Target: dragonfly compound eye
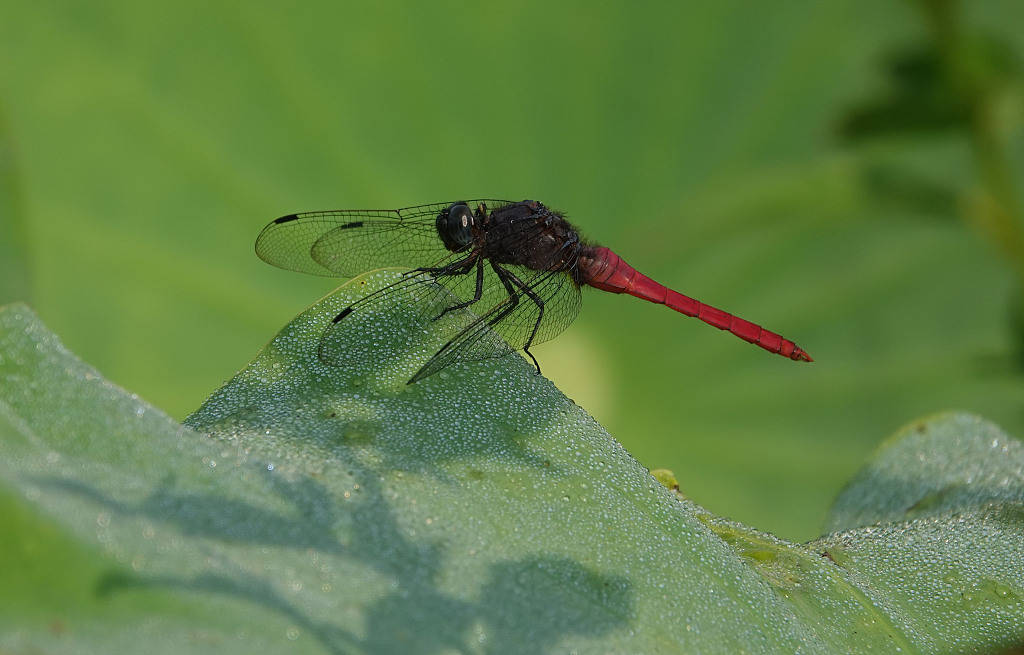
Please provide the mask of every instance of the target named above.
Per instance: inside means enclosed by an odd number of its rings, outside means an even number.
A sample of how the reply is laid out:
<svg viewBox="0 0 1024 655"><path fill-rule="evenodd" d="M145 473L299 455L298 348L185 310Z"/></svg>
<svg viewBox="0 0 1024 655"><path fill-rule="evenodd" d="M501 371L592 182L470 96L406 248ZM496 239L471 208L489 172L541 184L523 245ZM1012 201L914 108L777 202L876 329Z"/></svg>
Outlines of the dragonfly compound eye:
<svg viewBox="0 0 1024 655"><path fill-rule="evenodd" d="M436 226L438 233L446 248L451 251L457 251L470 244L472 240L472 229L475 219L473 213L465 203L455 203L437 216Z"/></svg>

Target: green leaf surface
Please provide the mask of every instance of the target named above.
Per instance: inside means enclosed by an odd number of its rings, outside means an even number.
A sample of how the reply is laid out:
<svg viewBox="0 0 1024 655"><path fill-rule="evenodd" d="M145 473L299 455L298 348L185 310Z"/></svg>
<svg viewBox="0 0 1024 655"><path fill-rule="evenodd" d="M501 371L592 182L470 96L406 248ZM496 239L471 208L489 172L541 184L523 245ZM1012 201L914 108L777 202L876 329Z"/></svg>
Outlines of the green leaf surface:
<svg viewBox="0 0 1024 655"><path fill-rule="evenodd" d="M1024 503L1024 487L1021 483L1024 465L1024 444L1006 434L992 423L968 414L948 413L914 422L882 444L872 459L843 490L831 508L827 524L829 532L885 522L897 522L915 518L937 516L958 511L972 511L992 504Z"/></svg>
<svg viewBox="0 0 1024 655"><path fill-rule="evenodd" d="M830 555L862 589L876 590L872 598L891 615L900 617L901 629L916 635L925 650L932 652L997 652L1011 644L1024 645L1024 630L1020 625L1024 594L1019 578L1024 562L1024 544L1020 541L1024 523L1024 445L989 422L969 414L947 413L914 422L886 441L837 498L828 517L829 530L850 529L821 539L815 546Z"/></svg>
<svg viewBox="0 0 1024 655"><path fill-rule="evenodd" d="M443 338L443 325L425 330L401 309L355 322L338 336L351 361L339 368L320 365L315 351L324 326L349 301L394 278L382 271L355 280L300 315L182 425L115 386L70 354L24 305L0 309L0 478L10 492L0 498L16 539L0 545L6 585L0 592L0 649L119 653L145 644L153 652L504 653L587 652L939 652L949 642L963 648L1013 644L1023 631L1024 532L1013 502L841 533L808 545L793 544L713 516L660 484L589 416L517 356L457 367L410 387L404 383ZM931 604L929 594L939 585L975 591L964 604ZM886 570L924 572L888 577L875 573ZM1009 484L1022 487L1020 468Z"/></svg>
<svg viewBox="0 0 1024 655"><path fill-rule="evenodd" d="M890 617L893 631L906 635L917 651L928 653L1001 653L1024 646L1024 505L1019 502L987 505L971 510L942 513L908 522L888 523L831 535L810 545L841 567L853 595L861 595L882 616Z"/></svg>
<svg viewBox="0 0 1024 655"><path fill-rule="evenodd" d="M1021 335L1006 324L1006 304L1015 278L988 244L951 218L976 182L976 163L963 142L908 140L846 148L835 136L843 115L888 92L883 56L924 37L918 3L858 1L611 3L543 1L484 3L367 2L249 3L13 0L0 15L0 94L17 154L20 205L31 236L32 306L76 353L178 419L186 416L285 322L334 283L270 268L253 256L252 243L263 224L279 215L305 210L398 206L476 196L535 198L566 212L582 232L664 284L792 338L817 358L812 366L795 365L651 303L590 290L578 320L560 337L536 350L546 376L594 415L644 466L675 470L689 496L722 513L800 541L816 537L830 501L879 440L909 419L947 407L964 407L1024 435L1024 378L1009 360ZM1024 2L961 2L969 29L989 31L1024 54ZM1017 131L1018 165L1024 160L1024 132Z"/></svg>

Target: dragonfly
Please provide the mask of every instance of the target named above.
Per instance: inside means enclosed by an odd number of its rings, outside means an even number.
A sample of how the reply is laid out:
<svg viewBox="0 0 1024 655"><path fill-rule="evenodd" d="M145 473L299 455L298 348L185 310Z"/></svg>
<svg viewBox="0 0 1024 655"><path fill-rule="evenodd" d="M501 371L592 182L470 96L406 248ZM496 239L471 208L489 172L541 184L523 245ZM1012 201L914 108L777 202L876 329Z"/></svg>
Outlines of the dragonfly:
<svg viewBox="0 0 1024 655"><path fill-rule="evenodd" d="M400 267L407 270L396 280L352 302L333 318L320 340L319 357L326 363L339 361L330 351L330 335L350 323L353 316L384 313L397 302L412 307L423 322L436 321L449 314L467 309L471 318L453 327L452 336L407 382L413 384L456 364L486 360L522 350L540 373L540 364L529 349L563 332L580 312L582 287L627 294L667 307L732 334L769 351L797 361L813 362L809 354L790 340L753 323L667 288L635 269L612 250L584 240L563 214L535 200L516 201L480 199L418 205L399 209L314 211L285 215L269 223L257 237L255 248L260 259L283 269L330 277L350 278L374 269Z"/></svg>

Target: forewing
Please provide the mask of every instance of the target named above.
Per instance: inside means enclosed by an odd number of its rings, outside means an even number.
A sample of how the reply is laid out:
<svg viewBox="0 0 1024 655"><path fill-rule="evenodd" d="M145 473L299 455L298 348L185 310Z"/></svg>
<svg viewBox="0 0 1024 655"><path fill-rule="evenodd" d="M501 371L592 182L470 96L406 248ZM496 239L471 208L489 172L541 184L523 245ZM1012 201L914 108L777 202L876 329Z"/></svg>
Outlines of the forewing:
<svg viewBox="0 0 1024 655"><path fill-rule="evenodd" d="M372 269L387 267L403 267L414 268L434 265L448 254L436 231L436 219L439 213L447 209L453 202L429 204L391 210L340 210L308 212L284 216L268 224L256 239L256 253L264 261L285 269L329 277L351 277ZM475 209L478 204L499 205L508 201L484 200L464 201Z"/></svg>

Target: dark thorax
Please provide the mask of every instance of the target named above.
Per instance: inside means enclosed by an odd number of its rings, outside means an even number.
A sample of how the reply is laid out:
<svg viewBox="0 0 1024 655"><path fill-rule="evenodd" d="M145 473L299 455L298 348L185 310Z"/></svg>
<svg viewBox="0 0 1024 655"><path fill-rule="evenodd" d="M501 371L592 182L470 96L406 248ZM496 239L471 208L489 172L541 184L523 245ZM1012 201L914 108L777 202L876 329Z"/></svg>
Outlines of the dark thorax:
<svg viewBox="0 0 1024 655"><path fill-rule="evenodd" d="M536 201L526 200L495 209L485 218L483 234L482 255L498 264L520 265L534 270L565 271L575 266L579 249L582 245L579 235L561 215Z"/></svg>

